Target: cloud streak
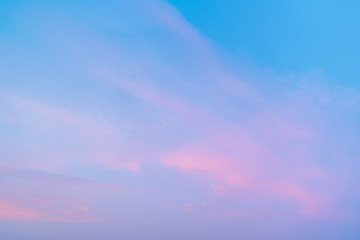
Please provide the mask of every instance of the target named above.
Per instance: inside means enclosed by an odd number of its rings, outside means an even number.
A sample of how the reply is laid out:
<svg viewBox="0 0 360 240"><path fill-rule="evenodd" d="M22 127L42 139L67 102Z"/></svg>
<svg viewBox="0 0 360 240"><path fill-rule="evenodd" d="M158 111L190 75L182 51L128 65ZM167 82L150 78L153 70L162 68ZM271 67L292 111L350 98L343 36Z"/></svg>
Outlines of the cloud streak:
<svg viewBox="0 0 360 240"><path fill-rule="evenodd" d="M0 93L0 178L0 218L7 221L87 223L111 220L133 219L134 226L167 226L169 218L176 227L199 222L215 226L227 223L238 224L236 217L268 222L286 217L295 222L325 222L350 216L359 221L359 213L351 199L360 199L357 189L360 169L358 143L359 128L356 120L359 115L357 91L346 91L340 86L330 86L320 73L307 73L282 76L257 66L239 65L236 71L225 61L221 50L182 16L178 10L165 1L113 1L108 4L116 14L105 14L97 9L104 3L85 3L82 17L71 12L61 3L45 3L39 9L59 4L57 14L48 17L49 25L29 17L29 24L40 31L36 37L44 48L33 60L40 63L43 70L32 74L17 75L15 70L24 66L8 66L18 84L5 83ZM95 21L90 21L92 11L102 16ZM55 23L60 25L56 34L50 34ZM37 86L30 88L24 78ZM353 206L353 214L344 206ZM250 225L256 230L258 225Z"/></svg>

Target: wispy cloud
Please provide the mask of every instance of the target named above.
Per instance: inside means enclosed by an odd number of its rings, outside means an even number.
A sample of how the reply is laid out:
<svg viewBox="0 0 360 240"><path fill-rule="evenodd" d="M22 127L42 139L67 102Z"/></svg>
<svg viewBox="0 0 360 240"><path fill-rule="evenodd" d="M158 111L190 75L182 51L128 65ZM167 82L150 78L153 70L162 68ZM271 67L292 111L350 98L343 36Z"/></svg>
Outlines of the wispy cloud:
<svg viewBox="0 0 360 240"><path fill-rule="evenodd" d="M61 209L57 209L39 210L35 207L31 207L23 206L25 204L17 203L13 201L0 201L0 219L9 220L19 220L27 222L55 221L66 222L91 222L98 221L95 215L92 214L90 209L86 206L77 206L69 208ZM44 201L39 200L43 206L45 204Z"/></svg>
<svg viewBox="0 0 360 240"><path fill-rule="evenodd" d="M168 197L177 183L189 184L178 195L186 195L177 206L193 215L201 204L208 213L214 211L217 199L228 198L227 208L222 210L225 216L249 216L265 214L264 205L273 207L278 215L284 214L326 218L342 211L341 201L351 195L359 197L353 180L347 193L340 189L351 181L347 178L358 179L359 165L358 134L360 130L356 121L358 114L358 93L335 86L329 86L313 83L325 81L323 76L309 73L281 76L260 67L253 67L252 74L236 72L220 57L222 51L182 16L178 10L165 1L135 1L133 8L126 8L132 1L120 6L111 3L127 14L117 14L116 22L103 15L106 28L82 25L78 16L69 15L66 21L74 24L64 25L55 36L48 36L46 31L40 31L55 58L65 53L66 60L61 67L68 69L72 78L77 78L78 90L74 87L72 96L85 111L81 111L62 99L63 91L53 97L58 102L46 101L48 86L41 82L36 93L17 90L16 86L5 88L0 92L0 104L3 108L0 116L5 134L0 136L1 174L12 181L0 183L4 190L0 195L0 218L27 221L53 220L66 222L79 221L86 222L97 221L109 211L116 215L123 210L123 202L108 206L120 189L118 182L123 180L124 185L136 185L127 195L133 211L138 208L140 192L150 193L152 202ZM190 189L193 184L185 180L188 175L203 179L201 186L216 197L212 201L192 199L201 194ZM126 17L142 15L134 28ZM168 181L164 176L175 171L178 175ZM71 86L72 82L61 76L61 83L65 82ZM48 18L61 25L65 20ZM260 201L249 202L245 195ZM249 207L238 208L245 201ZM97 116L92 111L102 112ZM148 179L155 175L159 179Z"/></svg>

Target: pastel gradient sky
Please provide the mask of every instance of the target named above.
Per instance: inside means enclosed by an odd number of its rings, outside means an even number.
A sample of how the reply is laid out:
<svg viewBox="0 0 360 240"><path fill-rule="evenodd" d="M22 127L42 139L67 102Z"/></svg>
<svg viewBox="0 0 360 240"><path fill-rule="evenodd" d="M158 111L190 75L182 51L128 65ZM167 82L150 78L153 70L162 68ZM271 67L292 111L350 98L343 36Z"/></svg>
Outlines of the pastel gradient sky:
<svg viewBox="0 0 360 240"><path fill-rule="evenodd" d="M360 240L360 14L359 1L299 0L244 1L196 0L31 0L0 0L0 239L9 240L77 239L102 240L129 239L154 239L195 240L202 239L303 240Z"/></svg>

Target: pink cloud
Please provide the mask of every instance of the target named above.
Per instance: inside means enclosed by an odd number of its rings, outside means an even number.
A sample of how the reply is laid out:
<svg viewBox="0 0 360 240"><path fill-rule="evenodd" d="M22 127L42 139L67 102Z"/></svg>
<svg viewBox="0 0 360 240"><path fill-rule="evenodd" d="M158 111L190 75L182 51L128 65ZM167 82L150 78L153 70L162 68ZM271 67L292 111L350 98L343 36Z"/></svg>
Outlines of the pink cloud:
<svg viewBox="0 0 360 240"><path fill-rule="evenodd" d="M228 184L235 185L245 185L247 179L240 172L236 172L232 171L231 166L228 165L229 161L229 157L225 155L220 154L212 150L205 148L204 149L198 148L191 148L189 149L184 149L177 152L173 152L168 154L164 157L164 163L169 166L175 167L182 171L198 172L199 173L204 172L219 180Z"/></svg>
<svg viewBox="0 0 360 240"><path fill-rule="evenodd" d="M184 140L178 148L154 150L156 157L158 152L166 152L163 157L163 164L183 171L202 175L219 182L219 187L214 187L215 194L235 189L239 191L246 189L259 193L267 199L272 195L291 200L298 205L297 212L315 217L323 212L323 201L309 185L309 180L325 179L327 175L324 170L311 165L308 149L311 144L303 141L314 137L314 132L301 125L297 120L285 118L288 109L278 110L275 104L264 105L270 111L260 107L252 113L243 114L243 118L236 124L222 120L220 114L207 112L196 104L154 83L156 78L139 72L141 67L125 66L132 67L136 75L135 79L123 77L115 68L108 70L94 57L87 61L93 61L94 71L98 77L148 103L158 106L166 111L178 114L186 123L199 132L195 139ZM91 163L110 169L126 169L136 173L140 173L144 154L129 154L125 156L117 153L119 139L108 137L112 134L111 128L103 127L94 120L68 110L17 96L7 96L7 100L23 112L28 111L35 115L65 127L72 131L77 132L101 141L101 146L86 146L86 150L78 154L73 148L70 155L86 159L78 162L83 166ZM214 90L216 95L222 96L222 91L246 100L248 104L259 103L260 96L234 75L217 59L208 42L175 8L165 2L148 1L149 12L164 25L200 50L193 55L200 55L205 67L198 70L207 74L215 79ZM68 180L41 175L34 176L36 179L59 183L69 183L74 186L105 186L105 185L79 181L74 179ZM87 212L86 208L78 209L74 207L56 214L53 219L61 220L82 218L75 214ZM225 104L220 97L220 104L233 109L233 113L238 113L237 104ZM42 154L45 159L53 159L62 154L53 151L54 156ZM139 141L133 145L131 149L142 149L144 144ZM36 162L38 168L47 169L39 161L40 157ZM31 211L27 214L42 214L18 207L24 211ZM67 157L58 158L60 163ZM271 104L273 99L267 99ZM69 165L71 165L71 160L67 160ZM148 79L152 81L150 85Z"/></svg>
<svg viewBox="0 0 360 240"><path fill-rule="evenodd" d="M326 175L319 169L314 167L298 168L292 170L291 164L287 163L287 158L292 156L294 149L285 145L281 148L272 148L267 143L267 139L273 135L267 136L265 131L259 136L234 125L229 125L201 140L200 143L189 145L168 153L164 155L163 161L167 166L174 167L182 171L203 175L220 182L223 185L228 186L239 191L244 190L251 190L260 194L270 201L273 195L277 195L282 199L289 199L298 204L297 213L312 216L324 216L325 213L324 200L315 194L314 191L307 187L309 176L313 181L320 182L327 181ZM283 138L304 137L303 134L292 130L290 132L286 130ZM224 122L223 126L227 126Z"/></svg>
<svg viewBox="0 0 360 240"><path fill-rule="evenodd" d="M32 221L36 221L37 219L45 217L46 214L40 212L35 210L24 208L25 207L18 206L12 202L0 201L0 218L4 219L13 220Z"/></svg>
<svg viewBox="0 0 360 240"><path fill-rule="evenodd" d="M84 205L77 207L73 207L69 209L55 209L39 210L35 208L32 208L23 204L17 203L13 201L8 201L0 200L0 219L9 220L19 220L27 222L36 222L47 221L51 220L65 222L92 222L98 220L95 215L91 213L90 207Z"/></svg>
<svg viewBox="0 0 360 240"><path fill-rule="evenodd" d="M98 199L113 197L118 197L123 191L123 187L115 184L99 182L89 179L74 177L52 173L43 172L10 166L5 166L0 164L0 173L4 180L0 185L2 190L0 194L0 218L9 220L34 221L48 221L52 220L66 222L87 222L100 221L100 218L93 213L92 208L95 198Z"/></svg>
<svg viewBox="0 0 360 240"><path fill-rule="evenodd" d="M301 214L312 216L320 216L324 214L324 210L321 205L321 201L313 194L308 190L303 187L293 183L289 182L285 182L283 183L270 183L266 188L273 193L283 195L287 197L300 204L301 207L298 212Z"/></svg>

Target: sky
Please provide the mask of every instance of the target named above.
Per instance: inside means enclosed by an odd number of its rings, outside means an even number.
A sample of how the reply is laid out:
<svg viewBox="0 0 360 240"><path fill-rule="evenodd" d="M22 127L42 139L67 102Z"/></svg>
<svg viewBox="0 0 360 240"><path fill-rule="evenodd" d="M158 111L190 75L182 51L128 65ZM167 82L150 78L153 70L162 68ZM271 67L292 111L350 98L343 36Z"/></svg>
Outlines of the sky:
<svg viewBox="0 0 360 240"><path fill-rule="evenodd" d="M315 240L360 239L360 97L360 72L357 65L360 56L359 3L355 1L296 1L144 0L32 0L1 0L0 6L0 235L7 240L77 239L102 240L125 239L190 239Z"/></svg>

